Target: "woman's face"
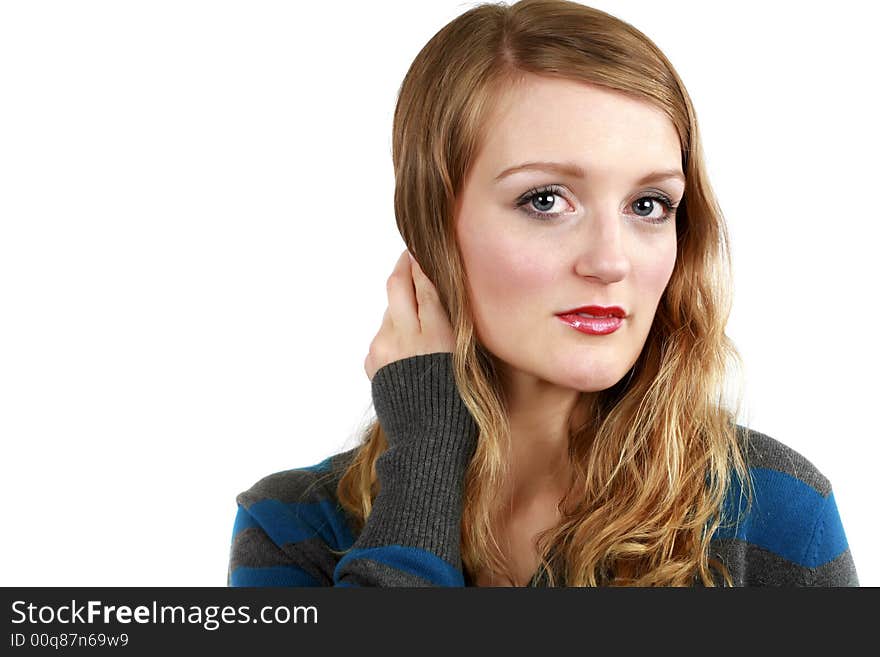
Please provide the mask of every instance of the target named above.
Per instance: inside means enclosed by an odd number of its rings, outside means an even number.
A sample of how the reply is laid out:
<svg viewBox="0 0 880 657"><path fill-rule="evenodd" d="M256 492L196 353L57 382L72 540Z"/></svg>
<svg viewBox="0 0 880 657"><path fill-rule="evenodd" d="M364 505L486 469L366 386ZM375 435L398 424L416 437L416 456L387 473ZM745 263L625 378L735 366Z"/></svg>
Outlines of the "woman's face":
<svg viewBox="0 0 880 657"><path fill-rule="evenodd" d="M665 195L676 206L684 194L684 180L669 176L643 181L651 173L672 171L682 175L678 134L667 116L647 104L594 85L532 76L527 84L512 91L489 125L488 136L457 199L455 228L466 271L479 340L500 361L505 375L522 378L522 374L578 391L599 391L613 386L628 372L640 354L676 260L675 212L654 197ZM589 335L568 326L556 314L586 305L621 306L626 314L619 329L607 335ZM503 172L529 162L572 163L584 173L542 167Z"/></svg>

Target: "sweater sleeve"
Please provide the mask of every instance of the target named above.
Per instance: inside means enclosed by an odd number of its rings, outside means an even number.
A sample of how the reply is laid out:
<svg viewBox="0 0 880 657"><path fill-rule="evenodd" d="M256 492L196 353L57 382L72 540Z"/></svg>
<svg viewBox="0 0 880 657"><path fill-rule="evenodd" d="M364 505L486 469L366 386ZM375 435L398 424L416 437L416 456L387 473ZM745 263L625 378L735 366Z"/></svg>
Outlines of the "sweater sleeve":
<svg viewBox="0 0 880 657"><path fill-rule="evenodd" d="M476 447L478 428L458 393L454 379L451 352L437 352L394 361L379 369L372 379L372 395L377 416L387 437L388 449L376 459L376 469L381 487L364 527L349 553L340 560L334 572L335 585L376 586L464 586L464 580L460 552L462 501L465 471Z"/></svg>
<svg viewBox="0 0 880 657"><path fill-rule="evenodd" d="M478 429L455 385L451 352L437 352L394 361L377 370L372 381L372 395L377 417L386 435L389 448L376 459L379 490L361 533L337 563L330 554L345 528L327 526L334 505L326 499L307 503L304 495L285 489L296 503L284 504L277 494L240 495L227 584L234 586L464 586L464 579L460 551L462 501L465 472L476 447Z"/></svg>

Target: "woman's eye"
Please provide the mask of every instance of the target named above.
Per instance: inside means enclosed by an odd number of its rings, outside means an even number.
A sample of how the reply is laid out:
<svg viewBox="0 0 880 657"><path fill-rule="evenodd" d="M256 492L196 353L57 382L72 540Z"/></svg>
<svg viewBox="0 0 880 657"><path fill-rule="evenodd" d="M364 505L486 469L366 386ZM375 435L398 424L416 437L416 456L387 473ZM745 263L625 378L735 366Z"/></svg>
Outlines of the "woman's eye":
<svg viewBox="0 0 880 657"><path fill-rule="evenodd" d="M636 215L643 218L650 223L664 223L669 220L675 212L677 204L674 205L671 200L663 196L643 196L631 204L635 211Z"/></svg>
<svg viewBox="0 0 880 657"><path fill-rule="evenodd" d="M551 219L564 213L559 209L554 209L563 205L565 198L558 187L553 186L545 188L531 190L517 200L516 207L524 207L525 212L531 216L540 219Z"/></svg>
<svg viewBox="0 0 880 657"><path fill-rule="evenodd" d="M553 213L552 210L556 205L556 201L561 199L560 195L550 192L540 192L532 197L531 201L532 207L542 213Z"/></svg>

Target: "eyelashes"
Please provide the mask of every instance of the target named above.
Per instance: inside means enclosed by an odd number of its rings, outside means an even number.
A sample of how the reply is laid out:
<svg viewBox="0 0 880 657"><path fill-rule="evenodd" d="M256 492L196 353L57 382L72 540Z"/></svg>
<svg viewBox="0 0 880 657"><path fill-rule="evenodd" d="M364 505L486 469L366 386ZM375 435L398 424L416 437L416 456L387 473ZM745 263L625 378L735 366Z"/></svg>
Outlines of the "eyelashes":
<svg viewBox="0 0 880 657"><path fill-rule="evenodd" d="M556 185L550 185L542 187L533 188L517 199L515 205L528 215L539 221L550 222L565 213L557 213L543 212L534 210L529 204L538 197L547 195L558 196L566 198L562 188ZM635 215L647 223L657 225L667 223L672 217L679 204L675 203L665 194L658 192L648 192L636 200L650 199L658 202L666 209L661 217L651 218L640 215Z"/></svg>

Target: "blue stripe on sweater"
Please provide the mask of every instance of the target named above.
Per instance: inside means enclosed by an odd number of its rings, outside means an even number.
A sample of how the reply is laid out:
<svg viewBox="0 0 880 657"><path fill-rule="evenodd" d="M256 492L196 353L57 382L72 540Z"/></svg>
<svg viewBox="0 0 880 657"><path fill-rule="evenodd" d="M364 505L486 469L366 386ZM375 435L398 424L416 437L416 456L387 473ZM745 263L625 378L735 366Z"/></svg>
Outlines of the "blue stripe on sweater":
<svg viewBox="0 0 880 657"><path fill-rule="evenodd" d="M343 557L336 565L334 579L338 581L340 568L350 560L363 559L369 559L428 580L438 586L461 587L465 585L463 574L456 568L432 552L417 548L399 545L385 546L352 550Z"/></svg>
<svg viewBox="0 0 880 657"><path fill-rule="evenodd" d="M239 505L237 511L234 521L232 540L241 532L249 528L255 527L259 527L259 525L250 513L245 509Z"/></svg>
<svg viewBox="0 0 880 657"><path fill-rule="evenodd" d="M847 549L848 545L832 492L826 499L809 485L791 475L772 469L752 467L750 471L755 491L752 509L736 527L719 527L714 536L720 538L736 538L769 550L790 561L809 568L815 568L834 559ZM739 480L734 478L725 507L729 520L735 520L737 511L745 508L745 497L740 498L742 491Z"/></svg>

